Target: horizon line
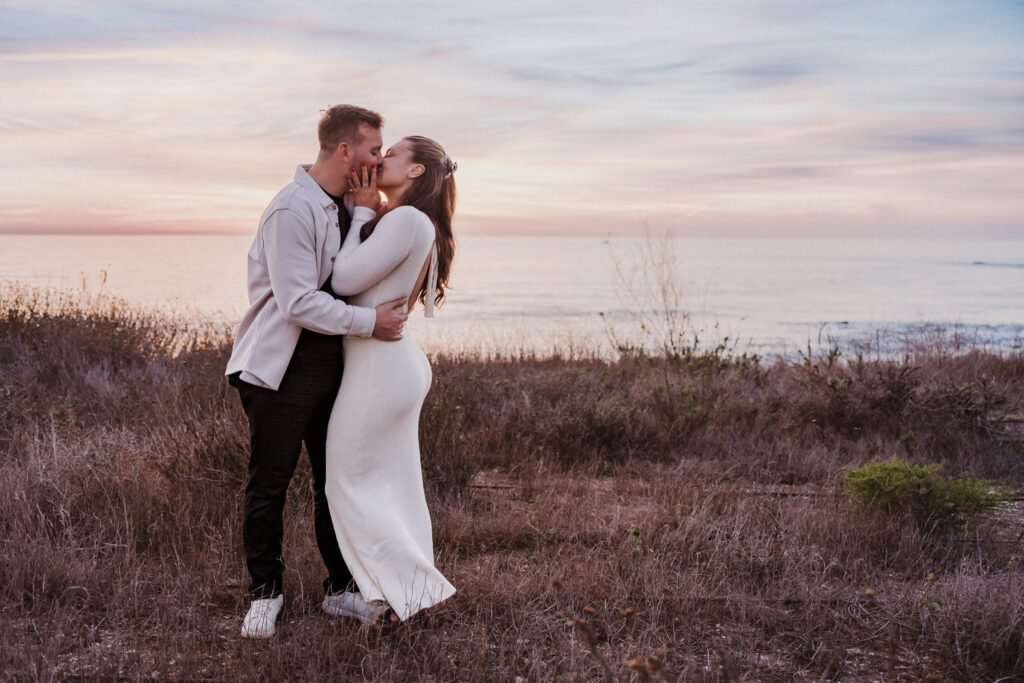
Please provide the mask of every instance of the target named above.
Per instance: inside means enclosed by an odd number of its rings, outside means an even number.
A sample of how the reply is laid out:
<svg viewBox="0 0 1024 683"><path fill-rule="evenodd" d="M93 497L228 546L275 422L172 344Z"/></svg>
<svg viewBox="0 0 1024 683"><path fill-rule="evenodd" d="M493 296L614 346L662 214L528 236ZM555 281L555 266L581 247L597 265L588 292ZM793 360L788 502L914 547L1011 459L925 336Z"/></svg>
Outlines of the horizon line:
<svg viewBox="0 0 1024 683"><path fill-rule="evenodd" d="M1017 241L1024 240L1024 227L1021 231L997 236L986 234L981 235L961 234L923 234L917 231L899 233L856 230L845 232L832 231L809 234L805 231L792 230L770 234L753 231L720 230L716 231L702 230L687 231L667 229L650 231L651 237L662 238L667 232L671 238L728 239L844 239L905 240L971 240L994 241L1008 240ZM0 236L183 236L255 236L256 229L238 230L220 228L207 230L193 229L102 229L98 230L49 228L41 230L0 228ZM462 230L461 234L476 237L592 237L597 238L642 237L648 233L643 230L613 232L585 231L561 228L549 230Z"/></svg>

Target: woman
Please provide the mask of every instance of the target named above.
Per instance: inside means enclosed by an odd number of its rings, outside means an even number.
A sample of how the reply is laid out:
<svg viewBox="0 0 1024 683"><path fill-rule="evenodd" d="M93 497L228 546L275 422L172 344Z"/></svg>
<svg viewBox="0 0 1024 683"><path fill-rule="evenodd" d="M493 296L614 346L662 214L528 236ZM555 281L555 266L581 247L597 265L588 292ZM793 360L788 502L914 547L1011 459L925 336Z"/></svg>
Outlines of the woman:
<svg viewBox="0 0 1024 683"><path fill-rule="evenodd" d="M385 344L372 338L344 338L345 371L327 431L326 493L339 545L364 599L375 612L373 622L382 625L407 619L418 611L449 598L456 590L433 565L432 530L423 488L418 439L418 415L431 383L431 366L418 345L409 337ZM405 296L411 311L417 299L423 302L428 318L444 296L454 250L452 223L455 199L454 163L435 141L414 135L403 139L386 152L378 179L375 170L359 179L353 170L350 184L356 207L350 231L335 262L331 287L351 304L366 307ZM378 217L371 211L379 202L378 187L388 196L389 210Z"/></svg>

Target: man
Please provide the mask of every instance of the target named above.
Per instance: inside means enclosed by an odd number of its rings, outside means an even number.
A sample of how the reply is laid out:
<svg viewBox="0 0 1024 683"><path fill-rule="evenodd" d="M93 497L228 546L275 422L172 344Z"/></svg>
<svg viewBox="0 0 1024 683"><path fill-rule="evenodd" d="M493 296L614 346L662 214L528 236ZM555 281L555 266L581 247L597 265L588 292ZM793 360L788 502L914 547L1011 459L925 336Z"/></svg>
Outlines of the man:
<svg viewBox="0 0 1024 683"><path fill-rule="evenodd" d="M304 441L313 473L315 530L318 548L328 571L323 609L329 613L361 616L367 607L359 594L345 591L353 579L339 549L324 492L326 432L329 418L342 374L342 335L372 336L385 341L399 340L407 316L398 310L406 301L391 301L374 309L351 306L334 296L330 286L333 264L351 220L343 199L351 169L380 165L383 117L373 111L349 105L337 105L325 110L318 127L320 150L313 166L299 166L291 183L278 193L263 214L248 259L248 288L250 307L241 321L226 372L232 385L237 388L249 423L251 451L244 507L243 538L250 579L251 606L242 624L243 637L271 637L283 602L282 516L287 491Z"/></svg>

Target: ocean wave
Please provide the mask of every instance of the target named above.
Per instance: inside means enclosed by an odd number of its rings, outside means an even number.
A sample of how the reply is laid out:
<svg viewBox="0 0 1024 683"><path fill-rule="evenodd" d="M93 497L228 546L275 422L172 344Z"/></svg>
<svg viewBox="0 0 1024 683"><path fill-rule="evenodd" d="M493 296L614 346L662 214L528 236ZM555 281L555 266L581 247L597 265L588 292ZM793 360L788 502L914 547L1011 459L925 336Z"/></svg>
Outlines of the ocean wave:
<svg viewBox="0 0 1024 683"><path fill-rule="evenodd" d="M980 261L973 261L970 265L977 266L1000 268L1013 268L1020 269L1024 268L1024 263L1004 263Z"/></svg>

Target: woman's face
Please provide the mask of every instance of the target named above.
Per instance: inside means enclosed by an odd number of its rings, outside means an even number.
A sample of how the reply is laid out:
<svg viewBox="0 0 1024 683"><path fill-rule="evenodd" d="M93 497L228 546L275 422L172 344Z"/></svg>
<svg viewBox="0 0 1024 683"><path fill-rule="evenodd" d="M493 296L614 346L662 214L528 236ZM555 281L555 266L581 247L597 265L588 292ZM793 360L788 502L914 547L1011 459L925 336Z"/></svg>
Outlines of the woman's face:
<svg viewBox="0 0 1024 683"><path fill-rule="evenodd" d="M383 188L400 186L423 173L423 165L413 162L412 157L411 143L404 139L391 146L384 156L378 181L378 186Z"/></svg>

